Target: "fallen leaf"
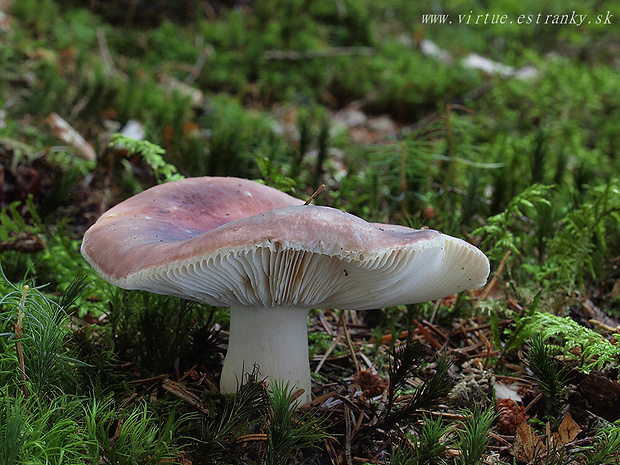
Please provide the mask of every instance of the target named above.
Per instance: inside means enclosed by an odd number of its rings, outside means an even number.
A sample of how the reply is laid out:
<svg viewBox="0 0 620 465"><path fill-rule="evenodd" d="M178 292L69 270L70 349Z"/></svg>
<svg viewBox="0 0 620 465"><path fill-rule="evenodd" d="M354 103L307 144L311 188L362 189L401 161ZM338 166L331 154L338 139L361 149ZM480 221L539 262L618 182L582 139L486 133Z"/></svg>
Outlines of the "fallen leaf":
<svg viewBox="0 0 620 465"><path fill-rule="evenodd" d="M559 427L558 432L553 434L553 443L558 446L562 446L568 443L573 441L582 430L576 422L572 418L570 414L566 414L563 419Z"/></svg>
<svg viewBox="0 0 620 465"><path fill-rule="evenodd" d="M519 461L529 463L546 451L546 447L545 445L536 434L532 427L524 420L517 428L515 437L515 441L513 445L513 456Z"/></svg>

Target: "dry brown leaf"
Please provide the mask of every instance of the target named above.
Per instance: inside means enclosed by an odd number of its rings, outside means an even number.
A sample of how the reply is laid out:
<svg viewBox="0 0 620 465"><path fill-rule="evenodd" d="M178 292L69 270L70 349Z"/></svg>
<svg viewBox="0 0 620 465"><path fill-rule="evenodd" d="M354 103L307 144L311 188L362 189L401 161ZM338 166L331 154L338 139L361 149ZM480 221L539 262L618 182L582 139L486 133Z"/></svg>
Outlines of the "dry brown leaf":
<svg viewBox="0 0 620 465"><path fill-rule="evenodd" d="M515 437L515 441L513 445L513 454L517 460L524 462L529 463L546 451L546 447L545 445L536 434L532 427L524 420L517 428Z"/></svg>
<svg viewBox="0 0 620 465"><path fill-rule="evenodd" d="M572 418L570 414L566 414L563 419L559 427L558 432L553 434L553 444L558 446L562 446L568 443L573 441L582 430L576 422Z"/></svg>

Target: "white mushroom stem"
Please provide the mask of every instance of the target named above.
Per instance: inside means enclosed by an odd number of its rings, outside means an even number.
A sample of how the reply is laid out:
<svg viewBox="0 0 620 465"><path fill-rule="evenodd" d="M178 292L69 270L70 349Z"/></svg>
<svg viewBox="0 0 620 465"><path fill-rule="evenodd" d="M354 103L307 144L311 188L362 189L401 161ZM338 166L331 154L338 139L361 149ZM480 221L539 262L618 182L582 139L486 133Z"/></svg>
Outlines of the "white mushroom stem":
<svg viewBox="0 0 620 465"><path fill-rule="evenodd" d="M253 371L254 365L258 366L259 376L268 378L269 382L277 381L284 384L289 384L289 389L303 389L304 393L299 398L300 406L311 401L311 378L308 355L307 321L309 309L305 308L277 307L230 307L230 326L229 345L223 368L220 383L221 391L227 393L234 392L244 379L245 374Z"/></svg>

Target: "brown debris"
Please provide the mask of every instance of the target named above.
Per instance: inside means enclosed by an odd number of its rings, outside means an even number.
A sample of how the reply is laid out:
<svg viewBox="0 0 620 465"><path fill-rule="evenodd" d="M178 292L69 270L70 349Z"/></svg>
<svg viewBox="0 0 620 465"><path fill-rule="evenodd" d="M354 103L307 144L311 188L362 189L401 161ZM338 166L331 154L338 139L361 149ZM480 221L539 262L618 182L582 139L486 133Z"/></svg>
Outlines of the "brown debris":
<svg viewBox="0 0 620 465"><path fill-rule="evenodd" d="M609 421L614 421L618 419L618 406L620 406L620 383L616 381L596 373L591 373L586 376L580 375L581 379L577 380L576 388L569 393L568 399L571 404L579 408L585 409Z"/></svg>
<svg viewBox="0 0 620 465"><path fill-rule="evenodd" d="M524 422L528 420L529 416L526 412L524 407L517 404L513 399L500 399L497 404L497 410L501 413L497 421L497 427L500 434L509 435L515 435L518 427Z"/></svg>
<svg viewBox="0 0 620 465"><path fill-rule="evenodd" d="M17 234L10 241L0 241L0 252L4 251L11 250L23 253L33 253L45 249L45 244L41 236L32 234L32 233L25 231Z"/></svg>
<svg viewBox="0 0 620 465"><path fill-rule="evenodd" d="M363 370L353 376L353 383L362 389L362 395L366 398L372 398L382 394L388 386L388 382L379 376L379 375L368 370Z"/></svg>
<svg viewBox="0 0 620 465"><path fill-rule="evenodd" d="M525 420L518 426L515 437L515 442L513 446L513 454L517 460L527 463L546 463L542 460L548 454L565 454L564 446L569 445L578 435L582 431L578 424L573 420L570 414L566 414L563 419L556 433L551 433L549 422L546 426L546 433L543 439L539 437L531 426Z"/></svg>

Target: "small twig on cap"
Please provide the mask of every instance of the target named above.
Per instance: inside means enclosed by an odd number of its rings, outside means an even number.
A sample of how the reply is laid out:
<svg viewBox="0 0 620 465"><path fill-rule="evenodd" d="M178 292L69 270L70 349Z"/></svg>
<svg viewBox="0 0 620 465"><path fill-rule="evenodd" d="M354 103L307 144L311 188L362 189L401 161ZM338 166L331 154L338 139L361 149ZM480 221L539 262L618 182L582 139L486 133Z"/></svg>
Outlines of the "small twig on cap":
<svg viewBox="0 0 620 465"><path fill-rule="evenodd" d="M324 188L326 187L325 184L322 184L310 197L304 204L305 205L309 205L315 197L317 197Z"/></svg>

